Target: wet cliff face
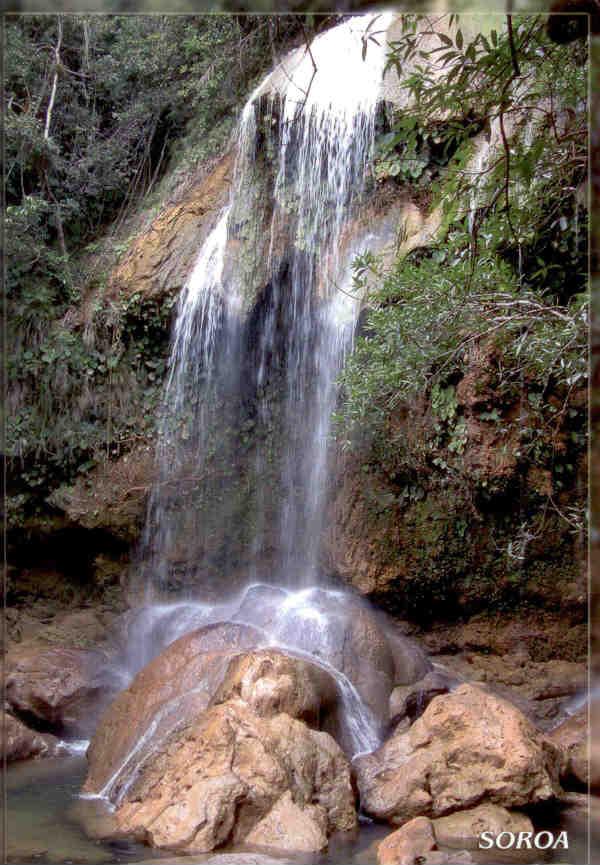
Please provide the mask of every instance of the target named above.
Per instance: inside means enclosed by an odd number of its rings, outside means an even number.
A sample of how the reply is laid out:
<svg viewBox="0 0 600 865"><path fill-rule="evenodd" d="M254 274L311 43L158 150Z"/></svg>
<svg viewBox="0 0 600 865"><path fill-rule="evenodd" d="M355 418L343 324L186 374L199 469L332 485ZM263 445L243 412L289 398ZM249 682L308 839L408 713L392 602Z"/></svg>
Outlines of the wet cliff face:
<svg viewBox="0 0 600 865"><path fill-rule="evenodd" d="M561 615L570 626L583 626L577 637L578 652L584 654L587 595L585 531L572 531L564 519L564 511L585 501L587 486L587 459L581 445L573 445L574 420L565 418L561 429L553 433L560 480L556 490L556 474L524 455L520 445L520 430L527 424L528 384L518 402L504 401L493 380L494 357L481 346L474 346L463 375L452 389L452 402L460 427L441 420L438 394L429 394L395 412L388 422L389 445L384 455L375 442L366 440L350 454L338 452L327 527L324 562L326 568L389 611L418 620L427 627L437 620L459 618L485 612L522 616L545 612ZM580 407L579 432L584 436L587 394L582 388L576 399ZM436 466L427 458L428 442L435 442Z"/></svg>

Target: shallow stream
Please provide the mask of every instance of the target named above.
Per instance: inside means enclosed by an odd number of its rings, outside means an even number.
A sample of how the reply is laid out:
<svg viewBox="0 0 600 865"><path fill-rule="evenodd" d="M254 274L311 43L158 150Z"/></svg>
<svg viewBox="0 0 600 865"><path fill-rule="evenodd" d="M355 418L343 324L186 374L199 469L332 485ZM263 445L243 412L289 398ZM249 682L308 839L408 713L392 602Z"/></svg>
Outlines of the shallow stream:
<svg viewBox="0 0 600 865"><path fill-rule="evenodd" d="M83 802L78 795L86 773L86 759L84 753L15 763L7 770L7 839L8 861L12 865L60 863L64 865L116 865L120 863L186 863L196 865L228 851L221 850L205 855L180 857L154 851L144 845L126 841L97 841L87 837L75 813L83 804L90 820L97 825L106 817L103 804ZM296 857L287 855L280 862L296 865L376 865L376 845L391 831L390 827L362 821L359 832L350 839L331 838L327 852ZM483 863L565 863L577 865L588 861L586 820L564 811L559 820L548 814L548 827L556 832L559 826L569 832L569 850L550 854L535 854L535 858L519 857L515 851L495 855L477 854L477 861ZM598 800L592 801L592 825L599 822L600 810ZM593 848L600 851L600 838L592 836ZM238 863L243 865L243 854L239 854Z"/></svg>

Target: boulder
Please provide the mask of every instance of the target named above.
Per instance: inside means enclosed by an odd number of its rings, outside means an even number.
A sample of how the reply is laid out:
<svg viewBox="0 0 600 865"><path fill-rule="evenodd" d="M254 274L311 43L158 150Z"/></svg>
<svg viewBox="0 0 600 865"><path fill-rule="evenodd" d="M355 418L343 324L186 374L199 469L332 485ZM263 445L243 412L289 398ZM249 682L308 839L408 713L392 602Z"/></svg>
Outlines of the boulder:
<svg viewBox="0 0 600 865"><path fill-rule="evenodd" d="M426 674L423 678L411 685L403 685L395 687L390 696L390 717L395 724L407 717L412 721L421 716L434 697L448 692L458 684L458 680L440 671L432 670Z"/></svg>
<svg viewBox="0 0 600 865"><path fill-rule="evenodd" d="M472 809L458 811L433 821L434 832L437 843L441 846L460 850L469 849L477 850L482 832L487 831L496 836L505 831L515 834L522 832L533 832L533 826L529 817L521 813L511 812L500 806L487 802Z"/></svg>
<svg viewBox="0 0 600 865"><path fill-rule="evenodd" d="M550 730L566 717L565 710L571 700L585 690L587 678L587 665L585 661L578 662L555 659L537 662L531 660L524 647L521 643L514 651L499 655L484 651L467 651L458 654L438 655L435 660L449 673L464 681L485 683L489 689L512 702L540 729Z"/></svg>
<svg viewBox="0 0 600 865"><path fill-rule="evenodd" d="M318 852L327 846L327 817L324 809L319 806L307 806L302 808L295 804L289 789L275 804L265 817L258 823L246 837L245 844L268 848L298 852Z"/></svg>
<svg viewBox="0 0 600 865"><path fill-rule="evenodd" d="M588 707L586 705L575 714L566 720L548 734L548 738L558 747L563 756L560 776L563 783L568 786L574 782L580 786L587 786L590 780L590 769L588 757Z"/></svg>
<svg viewBox="0 0 600 865"><path fill-rule="evenodd" d="M425 655L416 643L404 635L383 615L376 615L362 599L348 593L317 588L291 593L276 587L256 585L247 590L235 617L264 629L275 643L283 648L307 653L347 678L378 722L382 724L387 721L389 697L394 684L408 684L421 678L432 668Z"/></svg>
<svg viewBox="0 0 600 865"><path fill-rule="evenodd" d="M376 752L357 759L355 765L363 809L370 815L397 825L419 815L439 817L460 809L473 807L486 800L507 807L516 807L551 799L562 792L558 780L560 754L555 745L538 732L521 712L508 702L477 686L463 684L452 693L434 698L420 718L406 731L398 731Z"/></svg>
<svg viewBox="0 0 600 865"><path fill-rule="evenodd" d="M387 836L378 847L378 865L413 865L417 862L422 862L428 854L435 849L436 843L432 823L427 817L416 817L405 824L399 829Z"/></svg>
<svg viewBox="0 0 600 865"><path fill-rule="evenodd" d="M7 653L5 671L6 699L11 709L20 716L31 721L32 725L59 733L86 735L93 730L98 715L114 693L116 686L108 670L106 656L98 651L52 646L41 646L21 644L15 646Z"/></svg>
<svg viewBox="0 0 600 865"><path fill-rule="evenodd" d="M88 773L84 787L84 792L97 793L104 789L114 800L137 765L149 757L159 742L165 738L174 727L185 724L206 709L225 674L233 657L244 650L259 645L263 638L259 632L248 626L229 623L219 623L198 629L173 642L157 657L141 670L127 689L119 693L103 715L88 750Z"/></svg>
<svg viewBox="0 0 600 865"><path fill-rule="evenodd" d="M211 703L215 705L236 698L242 699L259 717L268 717L283 712L312 726L319 726L321 716L335 707L337 696L336 682L329 673L304 659L296 658L273 649L266 649L237 656L230 663L225 677L216 691Z"/></svg>
<svg viewBox="0 0 600 865"><path fill-rule="evenodd" d="M158 848L196 853L208 852L225 843L243 843L255 828L259 837L294 846L302 840L317 844L319 824L328 834L352 829L357 825L349 764L340 748L327 733L312 730L303 723L283 713L261 718L241 700L236 698L210 708L189 725L172 733L139 772L125 793L115 815L121 830ZM273 825L278 814L284 814L290 823L276 830ZM271 810L279 802L274 815ZM280 800L289 791L290 797Z"/></svg>
<svg viewBox="0 0 600 865"><path fill-rule="evenodd" d="M414 640L402 633L395 624L390 622L389 626L386 630L387 639L394 659L394 684L399 686L412 684L422 679L433 670L433 665L420 645Z"/></svg>
<svg viewBox="0 0 600 865"><path fill-rule="evenodd" d="M0 756L8 763L37 756L50 756L57 752L58 746L58 740L51 735L41 734L31 730L16 718L4 711L0 720L2 738Z"/></svg>

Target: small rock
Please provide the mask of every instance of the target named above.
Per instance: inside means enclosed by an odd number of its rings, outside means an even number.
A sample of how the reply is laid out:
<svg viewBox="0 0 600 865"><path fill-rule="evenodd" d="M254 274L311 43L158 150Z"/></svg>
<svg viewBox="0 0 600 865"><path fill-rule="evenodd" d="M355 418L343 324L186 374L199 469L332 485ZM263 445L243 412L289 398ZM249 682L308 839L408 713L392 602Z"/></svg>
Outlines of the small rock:
<svg viewBox="0 0 600 865"><path fill-rule="evenodd" d="M489 803L485 803L475 808L456 812L433 821L434 832L437 843L441 846L456 849L478 849L480 836L485 831L491 832L495 836L505 831L517 834L521 832L533 832L533 826L530 819L526 815L509 811L502 807Z"/></svg>
<svg viewBox="0 0 600 865"><path fill-rule="evenodd" d="M454 685L458 684L458 680L441 672L435 670L430 672L423 678L412 685L398 686L393 690L390 699L390 717L393 722L398 722L408 716L411 722L421 716L434 697L449 692Z"/></svg>
<svg viewBox="0 0 600 865"><path fill-rule="evenodd" d="M416 817L388 836L379 845L377 854L379 865L413 865L424 860L431 851L435 850L436 842L432 823L427 817Z"/></svg>
<svg viewBox="0 0 600 865"><path fill-rule="evenodd" d="M562 783L569 786L575 781L578 786L587 786L590 779L588 756L588 711L587 706L562 723L548 734L548 738L559 748L563 756L560 775Z"/></svg>
<svg viewBox="0 0 600 865"><path fill-rule="evenodd" d="M474 861L471 855L467 850L451 852L436 850L428 854L424 859L420 860L419 865L469 865Z"/></svg>
<svg viewBox="0 0 600 865"><path fill-rule="evenodd" d="M40 734L28 728L20 720L3 711L0 723L3 734L1 753L8 763L37 756L53 756L58 749L58 739L48 734Z"/></svg>

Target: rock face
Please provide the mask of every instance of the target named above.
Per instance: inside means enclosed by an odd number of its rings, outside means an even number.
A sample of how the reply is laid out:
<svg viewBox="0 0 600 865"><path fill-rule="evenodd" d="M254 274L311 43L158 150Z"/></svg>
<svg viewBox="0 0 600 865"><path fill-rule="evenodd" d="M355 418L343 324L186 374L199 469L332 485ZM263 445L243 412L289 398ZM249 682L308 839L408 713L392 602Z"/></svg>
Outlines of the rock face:
<svg viewBox="0 0 600 865"><path fill-rule="evenodd" d="M588 756L588 710L585 706L577 714L565 721L548 734L548 738L559 748L563 756L561 767L561 780L567 787L574 783L580 786L587 786L590 781L590 776Z"/></svg>
<svg viewBox="0 0 600 865"><path fill-rule="evenodd" d="M331 832L352 830L357 824L349 762L330 734L315 728L336 700L335 680L316 665L273 649L247 650L248 644L257 643L261 635L250 626L230 623L203 627L175 642L140 672L128 690L120 694L106 713L88 751L89 772L84 789L89 793L103 791L115 805L116 834L138 837L156 848L205 853L227 842L304 852L323 849Z"/></svg>
<svg viewBox="0 0 600 865"><path fill-rule="evenodd" d="M321 850L327 846L327 814L321 806L307 806L303 809L294 803L291 793L287 791L275 804L269 812L253 829L245 839L246 843L250 845L301 852L312 852Z"/></svg>
<svg viewBox="0 0 600 865"><path fill-rule="evenodd" d="M521 523L522 509L535 508L550 481L545 472L536 472L532 463L525 487L526 503L505 494L507 489L515 489L519 475L518 443L517 404L507 404L499 393L493 373L498 358L483 355L475 345L465 358L464 376L454 391L458 411L464 422L465 445L455 468L461 479L454 487L447 471L442 487L439 472L431 470L423 456L423 440L434 440L436 416L430 399L426 395L389 413L385 435L387 442L402 442L402 447L389 446L387 458L368 445L354 453L338 451L325 537L325 568L384 608L398 615L442 620L499 608L498 602L519 599L541 610L560 610L563 628L559 641L566 641L565 615L570 627L585 623L587 573L583 546L570 535L558 517L545 525L544 531L530 546L517 585L504 558L497 554L497 544L507 545ZM475 498L465 493L482 489L498 505L472 509ZM502 413L504 424L482 418L493 409ZM415 466L418 485L415 491L405 480ZM564 495L580 502L580 493L574 483ZM585 627L578 634L579 650L585 654ZM452 466L455 455L444 447L443 460ZM576 462L583 478L585 458L580 452ZM566 421L560 435L570 435Z"/></svg>
<svg viewBox="0 0 600 865"><path fill-rule="evenodd" d="M93 729L101 708L114 692L115 684L105 672L106 657L100 652L61 647L23 646L17 645L10 650L6 658L6 700L13 710L41 728L81 735L88 733Z"/></svg>
<svg viewBox="0 0 600 865"><path fill-rule="evenodd" d="M211 702L216 705L238 698L245 702L259 717L267 717L283 712L312 726L318 726L321 714L335 705L337 694L334 680L322 669L306 661L291 657L275 650L265 650L237 656L229 665L226 676L216 692Z"/></svg>
<svg viewBox="0 0 600 865"><path fill-rule="evenodd" d="M420 718L405 732L398 731L379 750L355 761L362 806L370 816L399 824L419 815L436 817L474 806L486 800L508 808L551 799L560 793L558 778L560 756L557 748L540 734L517 708L477 686L461 685L453 693L435 698Z"/></svg>
<svg viewBox="0 0 600 865"><path fill-rule="evenodd" d="M177 294L183 286L202 242L212 228L221 209L227 198L233 167L233 154L226 154L215 166L213 170L191 186L180 202L164 209L152 223L146 232L140 234L111 275L108 290L111 295L123 297L136 292L142 292L145 296L162 297L168 294Z"/></svg>
<svg viewBox="0 0 600 865"><path fill-rule="evenodd" d="M0 720L0 728L2 732L2 738L0 755L9 763L15 761L37 756L50 756L56 752L58 742L53 736L36 733L31 730L16 718L4 711Z"/></svg>
<svg viewBox="0 0 600 865"><path fill-rule="evenodd" d="M282 713L262 719L238 698L206 710L195 722L171 735L158 752L141 770L116 813L120 830L145 840L154 847L195 853L208 852L226 842L241 843L256 829L254 837L286 849L302 849L302 845L321 845L322 839L319 828L329 833L354 829L356 817L349 765L341 750L327 733L311 730L304 723ZM278 828L274 825L278 816L284 818Z"/></svg>
<svg viewBox="0 0 600 865"><path fill-rule="evenodd" d="M88 792L98 793L112 779L135 749L135 761L143 760L152 750L175 726L183 724L203 711L208 705L236 653L260 644L263 638L259 632L249 626L224 623L203 627L184 636L174 642L161 654L139 672L130 686L119 694L103 715L88 751L89 770L84 789ZM128 775L124 773L115 778L112 794L117 796Z"/></svg>

